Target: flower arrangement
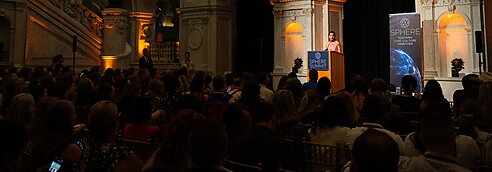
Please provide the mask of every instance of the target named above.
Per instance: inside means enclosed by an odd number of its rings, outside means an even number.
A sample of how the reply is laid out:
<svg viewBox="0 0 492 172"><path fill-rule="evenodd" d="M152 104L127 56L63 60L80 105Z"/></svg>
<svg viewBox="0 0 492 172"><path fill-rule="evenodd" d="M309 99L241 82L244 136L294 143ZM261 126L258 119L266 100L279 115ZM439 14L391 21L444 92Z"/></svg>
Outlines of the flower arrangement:
<svg viewBox="0 0 492 172"><path fill-rule="evenodd" d="M452 68L455 68L458 72L462 70L463 68L464 70L464 64L465 62L460 58L456 58L451 61Z"/></svg>
<svg viewBox="0 0 492 172"><path fill-rule="evenodd" d="M452 77L459 77L459 70L460 72L463 68L464 70L464 64L465 62L460 58L456 58L451 61L452 69L451 67Z"/></svg>

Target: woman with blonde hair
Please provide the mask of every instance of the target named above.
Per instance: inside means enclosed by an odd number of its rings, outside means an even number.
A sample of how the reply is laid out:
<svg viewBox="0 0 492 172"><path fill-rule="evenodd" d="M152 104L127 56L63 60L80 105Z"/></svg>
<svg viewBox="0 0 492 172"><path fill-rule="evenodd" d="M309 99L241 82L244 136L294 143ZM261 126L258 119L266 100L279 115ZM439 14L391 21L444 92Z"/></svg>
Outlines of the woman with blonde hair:
<svg viewBox="0 0 492 172"><path fill-rule="evenodd" d="M289 90L279 90L274 94L273 101L274 116L273 117L274 126L279 133L281 137L292 138L297 140L302 139L306 139L308 135L307 133L307 129L301 122L300 124L299 118L297 114L297 110L294 102L293 95Z"/></svg>
<svg viewBox="0 0 492 172"><path fill-rule="evenodd" d="M140 171L143 164L141 160L126 146L120 146L115 144L115 139L118 123L119 113L116 106L113 102L105 100L106 101L101 101L93 105L89 113L88 122L90 142L84 150L83 153L83 159L81 160L79 170L83 171Z"/></svg>
<svg viewBox="0 0 492 172"><path fill-rule="evenodd" d="M33 117L34 119L35 104L33 96L27 93L23 93L16 95L12 100L6 116L5 117L7 120L14 121L20 124L22 124L29 132L32 123Z"/></svg>

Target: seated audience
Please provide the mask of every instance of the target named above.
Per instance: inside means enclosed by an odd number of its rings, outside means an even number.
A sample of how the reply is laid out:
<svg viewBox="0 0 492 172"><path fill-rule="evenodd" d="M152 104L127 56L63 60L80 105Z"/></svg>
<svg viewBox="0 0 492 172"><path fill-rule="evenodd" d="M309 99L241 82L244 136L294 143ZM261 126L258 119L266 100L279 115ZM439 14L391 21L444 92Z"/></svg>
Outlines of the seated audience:
<svg viewBox="0 0 492 172"><path fill-rule="evenodd" d="M273 98L273 104L274 114L273 119L274 125L275 130L279 133L282 138L298 140L304 139L308 140L308 130L306 126L300 122L299 117L297 114L296 107L293 98L293 94L289 90L280 90L276 92Z"/></svg>
<svg viewBox="0 0 492 172"><path fill-rule="evenodd" d="M279 136L275 134L273 119L273 108L268 103L264 102L256 106L253 111L252 116L254 124L249 131L232 143L231 142L230 155L230 160L253 165L257 165L261 163L264 171L275 171L278 167L279 164L285 167L290 167L296 164L293 156L289 156L289 151L291 152L282 141Z"/></svg>
<svg viewBox="0 0 492 172"><path fill-rule="evenodd" d="M240 104L235 103L227 106L224 112L223 121L223 122L225 126L228 137L229 143L231 143L238 138L248 131L250 129L252 120L250 112L246 109L246 107Z"/></svg>
<svg viewBox="0 0 492 172"><path fill-rule="evenodd" d="M115 140L118 122L118 111L116 105L110 101L105 100L97 103L93 105L90 111L88 120L89 134L91 141L86 147L83 152L83 157L78 168L81 171L114 171L112 172L121 171L140 171L142 167L142 161L128 147L116 145Z"/></svg>
<svg viewBox="0 0 492 172"><path fill-rule="evenodd" d="M421 100L413 95L415 92L417 86L417 82L416 78L411 75L407 75L403 76L401 84L402 88L401 88L402 93L401 95L397 95L392 98L392 103L400 107L401 111L406 112L415 112L419 111L419 105L420 107Z"/></svg>
<svg viewBox="0 0 492 172"><path fill-rule="evenodd" d="M129 116L132 123L125 125L123 133L123 138L126 139L142 141L148 141L156 137L156 136L159 131L159 127L155 126L148 125L151 117L152 111L152 107L151 103L149 99L144 97L138 97L130 109L130 113Z"/></svg>
<svg viewBox="0 0 492 172"><path fill-rule="evenodd" d="M411 172L416 171L471 171L466 169L464 165L471 165L461 163L458 159L461 153L456 149L460 146L456 142L456 137L454 131L450 108L448 104L444 102L431 104L424 109L421 120L421 132L418 137L425 148L425 153L417 156L407 157L400 157L399 170ZM467 153L473 153L469 151L479 151L477 150L467 150Z"/></svg>
<svg viewBox="0 0 492 172"><path fill-rule="evenodd" d="M68 101L60 100L53 98L47 98L40 101L36 110L36 114L33 125L31 129L32 138L30 146L27 151L32 154L32 167L35 169L45 166L49 166L54 159L61 159L65 163L61 170L72 170L73 166L81 159L81 148L77 144L73 142L74 124L75 118L74 107L72 103Z"/></svg>
<svg viewBox="0 0 492 172"><path fill-rule="evenodd" d="M192 161L192 165L191 172L230 172L230 171L221 166L226 156L227 140L227 135L224 128L222 124L215 120L202 120L190 131L189 136L189 144L190 154Z"/></svg>
<svg viewBox="0 0 492 172"><path fill-rule="evenodd" d="M479 76L475 74L468 74L463 77L461 81L463 88L463 89L458 90L454 91L453 96L453 110L458 111L461 106L462 102L463 102L468 99L474 100L478 100L479 86L481 82L476 80Z"/></svg>
<svg viewBox="0 0 492 172"><path fill-rule="evenodd" d="M4 120L0 120L0 136L2 140L0 143L0 171L5 172L14 172L21 171L20 161L21 154L27 141L27 132L25 128L21 124L11 121Z"/></svg>
<svg viewBox="0 0 492 172"><path fill-rule="evenodd" d="M371 94L364 99L362 111L362 118L364 118L366 122L363 122L361 127L352 128L348 132L346 136L342 141L343 144L349 144L351 148L355 140L365 131L370 128L383 132L389 135L398 145L400 152L402 149L403 142L400 136L388 130L384 129L383 125L384 126L388 119L388 111L384 105L383 98L375 94Z"/></svg>
<svg viewBox="0 0 492 172"><path fill-rule="evenodd" d="M345 106L340 98L332 96L327 98L323 104L321 110L320 109L319 123L317 128L310 137L312 142L319 144L336 146L339 143L341 143L340 139L344 138L347 133L350 129L349 127L351 123L350 118L347 113Z"/></svg>
<svg viewBox="0 0 492 172"><path fill-rule="evenodd" d="M394 172L398 172L399 154L400 156L398 146L391 137L389 137L386 133L371 129L369 129L361 134L355 141L353 147L352 156L352 160L350 163L350 172L363 172L365 171L370 172L375 171Z"/></svg>

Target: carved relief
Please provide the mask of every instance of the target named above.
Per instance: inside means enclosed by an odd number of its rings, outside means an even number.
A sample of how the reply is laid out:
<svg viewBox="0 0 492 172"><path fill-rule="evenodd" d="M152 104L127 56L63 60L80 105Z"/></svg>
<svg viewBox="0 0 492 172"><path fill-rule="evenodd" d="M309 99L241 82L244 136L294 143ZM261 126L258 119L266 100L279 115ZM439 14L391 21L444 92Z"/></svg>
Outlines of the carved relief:
<svg viewBox="0 0 492 172"><path fill-rule="evenodd" d="M188 26L188 31L192 31L190 30L196 28L201 28L206 24L208 23L209 18L207 17L204 17L200 18L192 18L186 19L186 23Z"/></svg>
<svg viewBox="0 0 492 172"><path fill-rule="evenodd" d="M117 29L118 30L120 34L124 34L126 29L128 28L127 22L126 19L118 18L120 19L105 19L108 24L104 24L105 29L109 29L109 30L113 29ZM95 27L98 25L93 25L95 26L91 26L91 27Z"/></svg>
<svg viewBox="0 0 492 172"><path fill-rule="evenodd" d="M0 9L13 9L14 7L14 3L6 2L0 2Z"/></svg>
<svg viewBox="0 0 492 172"><path fill-rule="evenodd" d="M449 5L454 4L452 5L466 4L470 3L479 2L479 0L420 0L420 4L424 6L431 6L433 1L434 3L434 5L439 6L445 5Z"/></svg>
<svg viewBox="0 0 492 172"><path fill-rule="evenodd" d="M96 34L97 36L102 37L102 32L103 26L102 19L94 13L92 12L84 6L76 1L70 0L49 0L49 2L58 8L78 22L79 22L90 31Z"/></svg>
<svg viewBox="0 0 492 172"><path fill-rule="evenodd" d="M197 29L192 29L188 34L188 45L191 49L195 50L199 48L201 46L202 42L202 33Z"/></svg>
<svg viewBox="0 0 492 172"><path fill-rule="evenodd" d="M305 8L303 9L284 10L274 10L273 12L274 16L281 16L285 17L294 16L298 16L311 15L312 11L312 9L310 8Z"/></svg>

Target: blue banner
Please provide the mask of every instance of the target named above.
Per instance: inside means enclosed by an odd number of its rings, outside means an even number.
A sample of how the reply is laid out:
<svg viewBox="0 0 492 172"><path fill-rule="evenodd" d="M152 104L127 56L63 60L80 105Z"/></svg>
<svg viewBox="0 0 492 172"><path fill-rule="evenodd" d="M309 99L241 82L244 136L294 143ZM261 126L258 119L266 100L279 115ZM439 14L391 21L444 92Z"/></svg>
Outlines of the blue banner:
<svg viewBox="0 0 492 172"><path fill-rule="evenodd" d="M317 69L315 70L322 71L328 71L329 69L328 55L328 51L308 51L308 70Z"/></svg>
<svg viewBox="0 0 492 172"><path fill-rule="evenodd" d="M401 81L403 76L408 75L414 76L417 80L417 87L415 92L420 93L422 92L422 78L423 80L422 72L423 66L422 59L422 33L420 25L420 14L416 13L406 13L402 14L389 14L390 46L390 84L396 87L401 87Z"/></svg>

